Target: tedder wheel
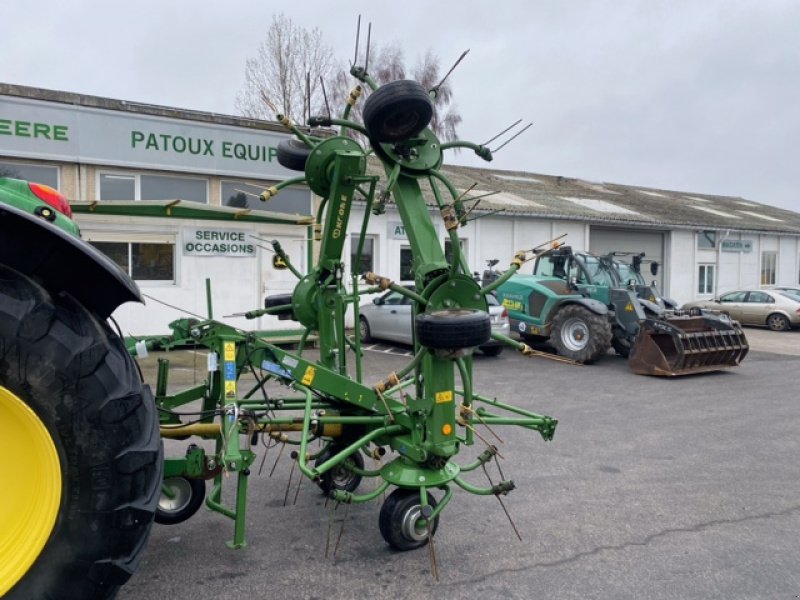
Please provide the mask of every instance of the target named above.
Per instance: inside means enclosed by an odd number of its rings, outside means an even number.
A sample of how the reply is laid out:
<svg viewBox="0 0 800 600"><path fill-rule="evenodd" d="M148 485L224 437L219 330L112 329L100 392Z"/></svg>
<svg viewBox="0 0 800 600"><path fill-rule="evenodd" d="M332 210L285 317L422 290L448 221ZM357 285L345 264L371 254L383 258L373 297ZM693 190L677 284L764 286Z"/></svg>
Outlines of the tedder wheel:
<svg viewBox="0 0 800 600"><path fill-rule="evenodd" d="M771 330L776 331L784 331L789 330L791 326L789 320L783 315L777 313L773 313L767 317L767 324Z"/></svg>
<svg viewBox="0 0 800 600"><path fill-rule="evenodd" d="M491 338L491 326L489 314L480 310L466 309L445 309L417 315L415 323L417 339L420 345L434 349L458 349L481 346Z"/></svg>
<svg viewBox="0 0 800 600"><path fill-rule="evenodd" d="M163 481L161 494L155 516L155 521L160 524L168 525L180 523L192 517L202 505L205 497L206 489L205 480L178 476L168 478Z"/></svg>
<svg viewBox="0 0 800 600"><path fill-rule="evenodd" d="M304 171L308 157L310 154L310 149L301 141L293 138L288 140L283 140L277 145L276 155L278 163L289 170L298 171Z"/></svg>
<svg viewBox="0 0 800 600"><path fill-rule="evenodd" d="M611 327L606 317L597 314L580 305L571 304L561 308L553 318L551 341L559 355L563 356L582 363L591 363L606 354L612 339Z"/></svg>
<svg viewBox="0 0 800 600"><path fill-rule="evenodd" d="M418 548L428 543L429 535L433 536L438 528L438 514L429 528L427 520L423 517L419 490L399 488L393 491L386 499L381 508L379 516L379 529L386 542L396 550L404 551ZM434 497L429 493L428 500L431 508L435 508L437 503Z"/></svg>
<svg viewBox="0 0 800 600"><path fill-rule="evenodd" d="M117 335L68 295L52 296L42 287L17 271L0 266L0 454L7 458L2 470L3 509L0 513L0 595L7 600L42 598L109 598L135 572L147 541L159 495L163 460L156 408L148 387L142 385L136 367Z"/></svg>
<svg viewBox="0 0 800 600"><path fill-rule="evenodd" d="M348 469L345 465L350 462L360 469L364 469L364 460L360 451L351 455L341 464L334 468L326 472L321 476L318 484L322 491L327 495L333 490L353 492L357 489L361 482L362 476ZM331 450L327 450L317 458L315 462L315 467L321 464L332 456ZM339 450L333 447L333 454Z"/></svg>
<svg viewBox="0 0 800 600"><path fill-rule="evenodd" d="M361 342L368 342L372 341L371 333L369 323L365 317L361 316L359 319L359 333Z"/></svg>
<svg viewBox="0 0 800 600"><path fill-rule="evenodd" d="M433 114L433 106L428 93L418 82L410 80L397 80L381 86L368 97L364 105L363 120L369 139L381 143L390 143L408 139L418 134L428 126Z"/></svg>

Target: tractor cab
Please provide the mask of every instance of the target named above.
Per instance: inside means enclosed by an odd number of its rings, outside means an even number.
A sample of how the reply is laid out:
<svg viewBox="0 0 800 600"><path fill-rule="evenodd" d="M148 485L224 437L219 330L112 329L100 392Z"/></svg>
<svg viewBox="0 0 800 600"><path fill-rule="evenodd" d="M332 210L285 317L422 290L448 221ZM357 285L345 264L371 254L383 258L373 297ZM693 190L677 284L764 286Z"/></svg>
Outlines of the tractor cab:
<svg viewBox="0 0 800 600"><path fill-rule="evenodd" d="M597 296L597 288L605 288L620 287L620 282L612 264L604 257L595 256L585 252L573 252L571 246L562 246L538 257L533 268L533 275L554 277L566 280L573 288L581 293L595 297Z"/></svg>

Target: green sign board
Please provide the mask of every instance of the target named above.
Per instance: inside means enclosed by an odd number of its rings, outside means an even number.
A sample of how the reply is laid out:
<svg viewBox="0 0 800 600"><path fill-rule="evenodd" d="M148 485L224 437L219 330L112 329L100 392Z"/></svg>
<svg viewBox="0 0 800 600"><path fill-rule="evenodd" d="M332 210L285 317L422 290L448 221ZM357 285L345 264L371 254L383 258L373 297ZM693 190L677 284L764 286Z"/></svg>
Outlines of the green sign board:
<svg viewBox="0 0 800 600"><path fill-rule="evenodd" d="M752 251L753 243L751 240L723 240L721 243L721 250L728 252L743 252L747 253Z"/></svg>

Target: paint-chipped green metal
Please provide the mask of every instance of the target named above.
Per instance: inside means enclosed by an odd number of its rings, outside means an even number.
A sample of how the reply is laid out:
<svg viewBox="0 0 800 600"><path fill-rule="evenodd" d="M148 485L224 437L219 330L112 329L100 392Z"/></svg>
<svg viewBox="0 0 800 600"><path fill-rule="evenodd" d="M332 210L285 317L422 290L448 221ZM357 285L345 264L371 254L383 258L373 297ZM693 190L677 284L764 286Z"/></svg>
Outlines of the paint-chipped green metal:
<svg viewBox="0 0 800 600"><path fill-rule="evenodd" d="M319 249L311 270L300 274L279 247L275 249L299 279L291 298L291 304L250 311L249 317L289 312L317 341L319 358L309 358L301 342L298 350L286 350L250 333L213 320L180 319L171 324L174 336L148 340L148 347L166 349L186 342L209 349L217 359L205 384L176 394L168 394L168 365L161 365L156 398L162 409L162 434L177 438L187 433L217 440L213 454L192 449L187 456L168 459L168 474L198 477L198 465L205 465L204 476L215 480L208 507L235 520L233 547L243 547L247 483L255 453L254 443L262 437L299 447L294 459L301 473L316 482L331 469L348 468L348 459L359 453L384 460L376 470L352 468L361 476L380 479L368 494L332 488L329 496L340 502L367 502L392 486L418 491L424 516L429 520L437 517L452 498L452 483L473 494L503 495L515 487L510 480L481 487L465 482L460 476L497 458L497 452L475 430L509 424L536 431L547 441L553 437L557 420L478 394L473 385L471 347L435 349L416 344L413 358L404 367L376 382L363 382L360 337L348 337L344 317L351 310L358 324L358 306L363 294L391 288L410 297L416 316L487 312L486 293L472 277L458 242L458 229L467 225L466 213L456 190L439 169L443 161L443 147L429 127L406 139L384 142L373 140L367 148L347 130L363 133L368 129L349 120L350 104L339 119L316 118L315 124L338 126L342 134L324 139L308 135L279 114L278 118L309 148L302 180L323 198L318 215ZM391 193L411 246L416 293L374 274L366 287L355 272L346 274L342 257L348 233L360 230L359 255L373 207L377 213ZM422 184L431 188L454 251L449 263L439 236L440 228L423 196ZM184 431L174 409L199 400L202 411ZM235 506L224 506L221 491L225 474L236 475ZM486 160L492 160L488 148L465 142L450 142L447 147L469 148ZM382 162L385 178L367 174L367 161L372 153ZM358 66L350 72L374 93L379 86ZM355 200L364 201L363 223L350 223ZM239 380L244 373L255 374L256 384L245 390ZM283 384L284 394L263 391L266 382ZM311 453L311 441L323 439L324 452ZM518 269L523 259L516 256L507 276ZM439 489L437 505L433 509L429 495ZM279 191L280 185L264 193L265 200ZM461 460L460 454L473 445L478 447ZM525 345L508 340L516 349L525 350ZM353 262L353 270L360 264L359 256Z"/></svg>

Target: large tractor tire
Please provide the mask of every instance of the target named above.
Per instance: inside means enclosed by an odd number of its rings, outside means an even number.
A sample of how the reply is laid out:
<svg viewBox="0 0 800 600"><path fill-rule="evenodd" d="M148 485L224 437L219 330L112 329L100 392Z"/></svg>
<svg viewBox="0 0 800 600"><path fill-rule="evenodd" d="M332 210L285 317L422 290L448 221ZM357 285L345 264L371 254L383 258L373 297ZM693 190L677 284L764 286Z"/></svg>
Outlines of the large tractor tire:
<svg viewBox="0 0 800 600"><path fill-rule="evenodd" d="M612 338L611 327L607 318L597 314L582 306L575 304L570 304L560 309L554 317L552 322L551 341L558 354L584 364L588 364L594 362L606 354L610 346Z"/></svg>
<svg viewBox="0 0 800 600"><path fill-rule="evenodd" d="M148 387L142 385L134 364L118 336L69 295L53 296L26 276L0 265L0 454L6 458L0 474L3 509L0 513L0 596L10 600L51 599L111 599L137 567L147 541L160 493L163 459L155 405Z"/></svg>
<svg viewBox="0 0 800 600"><path fill-rule="evenodd" d="M434 349L460 349L480 346L488 341L491 336L491 329L490 316L486 312L469 309L444 309L417 315L415 323L417 339L420 345Z"/></svg>

